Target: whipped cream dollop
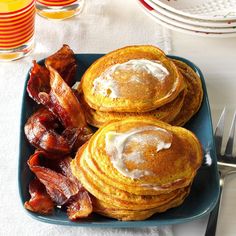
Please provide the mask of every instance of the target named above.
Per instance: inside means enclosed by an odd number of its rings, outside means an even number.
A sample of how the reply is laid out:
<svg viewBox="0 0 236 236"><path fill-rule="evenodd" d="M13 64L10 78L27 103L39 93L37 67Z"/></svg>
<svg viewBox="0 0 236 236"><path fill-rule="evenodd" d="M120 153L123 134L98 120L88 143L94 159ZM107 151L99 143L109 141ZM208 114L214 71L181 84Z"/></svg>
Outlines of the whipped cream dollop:
<svg viewBox="0 0 236 236"><path fill-rule="evenodd" d="M105 139L106 151L110 158L111 162L116 169L123 175L130 178L135 179L145 176L154 174L151 171L138 168L139 165L145 163L146 159L145 158L146 155L145 152L150 145L153 149L154 152L147 154L155 157L158 152L165 149L169 149L171 147L172 137L172 133L164 129L154 126L143 126L145 127L135 128L123 133L118 133L114 131L111 131L106 134ZM137 168L130 170L127 167L125 162L132 161Z"/></svg>
<svg viewBox="0 0 236 236"><path fill-rule="evenodd" d="M151 74L155 79L159 81L163 81L169 74L168 70L159 62L161 61L142 59L134 59L120 64L116 64L108 68L98 77L93 81L93 93L97 93L107 97L114 98L118 98L123 96L120 93L119 86L119 82L114 77L118 78L119 76L122 80L122 72L134 74L125 78L125 83L130 85L140 83L146 83L143 73Z"/></svg>

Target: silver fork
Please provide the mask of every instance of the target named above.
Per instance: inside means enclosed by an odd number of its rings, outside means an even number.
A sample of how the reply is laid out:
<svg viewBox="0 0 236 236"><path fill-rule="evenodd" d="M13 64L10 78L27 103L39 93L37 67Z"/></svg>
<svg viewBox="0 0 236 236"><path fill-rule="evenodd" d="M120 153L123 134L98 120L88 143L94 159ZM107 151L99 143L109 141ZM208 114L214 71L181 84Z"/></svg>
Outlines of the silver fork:
<svg viewBox="0 0 236 236"><path fill-rule="evenodd" d="M214 236L216 233L218 215L220 211L220 205L221 203L223 186L224 186L225 177L233 173L236 173L236 159L233 155L233 146L235 134L236 118L236 113L235 111L234 116L231 125L229 136L224 154L222 155L221 153L223 136L224 130L225 116L226 112L224 107L224 109L222 112L216 128L214 137L215 139L215 143L217 158L217 162L220 175L220 193L218 201L215 207L211 213L210 214L205 235L206 236Z"/></svg>

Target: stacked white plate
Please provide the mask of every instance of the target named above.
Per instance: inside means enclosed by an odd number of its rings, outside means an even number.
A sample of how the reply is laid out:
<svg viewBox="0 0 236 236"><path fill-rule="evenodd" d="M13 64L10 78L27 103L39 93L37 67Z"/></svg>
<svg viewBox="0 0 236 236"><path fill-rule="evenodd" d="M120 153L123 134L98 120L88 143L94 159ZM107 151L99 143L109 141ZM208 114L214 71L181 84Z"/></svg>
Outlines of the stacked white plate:
<svg viewBox="0 0 236 236"><path fill-rule="evenodd" d="M236 37L236 0L138 0L138 2L145 13L151 17L157 22L162 25L170 29L190 34L211 37Z"/></svg>

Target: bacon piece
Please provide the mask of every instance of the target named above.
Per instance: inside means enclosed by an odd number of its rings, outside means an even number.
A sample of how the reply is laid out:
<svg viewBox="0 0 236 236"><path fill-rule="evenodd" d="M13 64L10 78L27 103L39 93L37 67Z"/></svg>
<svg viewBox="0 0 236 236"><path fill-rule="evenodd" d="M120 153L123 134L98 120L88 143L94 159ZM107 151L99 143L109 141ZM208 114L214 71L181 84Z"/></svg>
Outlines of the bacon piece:
<svg viewBox="0 0 236 236"><path fill-rule="evenodd" d="M25 205L25 208L31 211L36 212L42 214L50 214L52 213L54 208L54 204L47 192L43 184L36 178L30 182L29 188L29 192L31 196L30 200L25 202L24 207Z"/></svg>
<svg viewBox="0 0 236 236"><path fill-rule="evenodd" d="M93 209L91 200L89 195L87 191L80 191L80 192L71 198L70 203L67 207L67 214L69 218L69 219L74 220L87 217L92 213Z"/></svg>
<svg viewBox="0 0 236 236"><path fill-rule="evenodd" d="M72 158L68 157L62 159L57 162L58 170L59 172L68 178L77 185L79 189L83 189L83 187L76 177L73 175L71 169L70 164L72 160Z"/></svg>
<svg viewBox="0 0 236 236"><path fill-rule="evenodd" d="M55 69L60 75L66 83L70 86L72 85L77 70L77 66L75 57L74 53L70 48L68 45L63 45L63 47L58 51L54 54L50 56L46 59L45 64L47 67L51 67Z"/></svg>
<svg viewBox="0 0 236 236"><path fill-rule="evenodd" d="M30 143L37 148L39 148L51 153L63 155L70 153L73 146L78 137L78 133L75 129L73 134L71 133L69 137L66 133L59 134L55 131L60 125L58 121L52 113L45 108L42 107L31 116L26 123L24 128L26 136ZM58 158L54 154L49 156L53 158Z"/></svg>
<svg viewBox="0 0 236 236"><path fill-rule="evenodd" d="M71 158L65 158L59 162L59 166L62 174L68 177L72 182L76 183L78 187L80 190L77 194L71 197L67 204L67 212L68 216L71 220L75 220L80 218L84 218L88 217L88 215L92 213L93 209L91 200L89 194L83 187L79 181L75 177L72 173L70 166Z"/></svg>
<svg viewBox="0 0 236 236"><path fill-rule="evenodd" d="M66 84L58 73L52 67L48 67L50 74L50 87L51 89L49 93L42 92L38 93L41 100L41 103L47 107L51 111L56 115L64 127L74 127L78 128L86 126L86 122L85 118L84 113L78 100L74 94L71 88Z"/></svg>
<svg viewBox="0 0 236 236"><path fill-rule="evenodd" d="M51 67L58 71L58 72L63 79L68 85L72 85L77 69L77 66L75 57L73 52L69 47L68 45L63 45L63 47L58 51L54 54L46 59L45 62L46 65ZM38 104L41 103L41 102L38 96L39 92L44 92L48 93L50 90L50 74L48 69L44 66L38 65L35 60L34 62L33 60L33 66L30 72L30 78L27 85L27 91L30 97L34 99Z"/></svg>
<svg viewBox="0 0 236 236"><path fill-rule="evenodd" d="M38 104L42 104L46 106L60 121L65 128L71 127L78 128L86 126L86 122L84 114L79 102L69 85L75 75L77 68L76 62L73 51L67 45L63 45L63 46L58 52L51 56L46 59L45 63L47 67L42 66L38 65L35 61L30 73L30 78L27 85L27 89L29 96L33 98Z"/></svg>
<svg viewBox="0 0 236 236"><path fill-rule="evenodd" d="M39 95L40 92L44 92L48 93L50 90L50 74L47 68L43 66L38 65L35 60L34 62L33 60L33 66L30 72L30 78L27 84L27 91L30 97L34 100L39 104L41 103L41 101L38 95Z"/></svg>
<svg viewBox="0 0 236 236"><path fill-rule="evenodd" d="M40 162L40 156L45 156L45 151L36 151L30 158L28 161L28 164L32 172L36 175L40 182L44 184L47 192L50 196L53 201L58 205L62 205L66 204L67 208L67 213L70 219L73 220L86 217L92 212L92 203L89 195L87 191L83 187L77 179L72 174L70 166L71 158L67 157L63 159L54 161L51 164L49 159L44 159L45 162L44 165ZM52 169L47 168L50 166Z"/></svg>
<svg viewBox="0 0 236 236"><path fill-rule="evenodd" d="M85 128L80 129L80 134L78 136L74 145L76 152L80 146L81 147L84 143L85 143L92 137L93 133L91 129L87 127L83 127Z"/></svg>
<svg viewBox="0 0 236 236"><path fill-rule="evenodd" d="M66 203L71 196L73 196L78 193L79 189L78 185L72 181L67 177L60 173L48 168L40 163L40 156L44 156L46 152L42 151L36 151L30 158L28 161L28 166L29 164L30 169L44 185L45 186L48 193L54 202L58 205L62 205ZM54 165L57 166L55 162L54 160Z"/></svg>
<svg viewBox="0 0 236 236"><path fill-rule="evenodd" d="M27 85L27 89L29 96L33 98L37 103L42 104L48 108L60 121L65 128L69 127L78 128L86 126L86 122L84 114L79 102L72 90L65 82L56 70L49 66L48 68L49 70L39 65L34 62L34 66L31 71L31 75Z"/></svg>
<svg viewBox="0 0 236 236"><path fill-rule="evenodd" d="M31 116L26 123L24 128L26 136L30 143L37 148L44 150L50 153L47 158L55 159L59 158L64 155L71 153L73 151L75 151L82 145L92 136L92 132L89 128L85 127L79 128L66 128L60 135L57 131L61 126L59 122L53 114L45 108L42 107Z"/></svg>

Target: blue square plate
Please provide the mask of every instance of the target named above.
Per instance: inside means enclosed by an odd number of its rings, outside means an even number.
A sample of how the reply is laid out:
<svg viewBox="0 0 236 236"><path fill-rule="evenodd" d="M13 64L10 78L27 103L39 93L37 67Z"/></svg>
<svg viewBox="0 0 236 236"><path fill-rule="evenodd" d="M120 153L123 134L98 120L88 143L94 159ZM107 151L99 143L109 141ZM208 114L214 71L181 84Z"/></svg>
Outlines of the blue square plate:
<svg viewBox="0 0 236 236"><path fill-rule="evenodd" d="M200 70L191 62L183 58L172 56L168 56L171 58L183 61L189 65L200 77L202 81L204 93L203 103L199 111L186 125L186 127L195 133L201 142L204 150L204 151L209 150L213 162L211 166L202 166L199 170L195 178L189 195L181 206L169 210L161 214L157 214L146 220L142 221L132 221L124 222L94 214L90 218L74 222L69 220L65 212L60 209L56 209L53 215L47 216L34 213L26 210L29 215L38 220L48 223L73 226L88 227L138 227L157 226L161 225L182 223L196 219L211 211L216 203L219 193L219 186L217 166L216 156L213 137L211 117L210 110L204 78ZM20 197L23 205L25 201L29 199L28 187L29 183L33 176L27 165L27 160L34 150L28 142L24 134L24 125L31 114L36 110L37 106L35 102L29 97L26 91L26 83L23 96L22 107L20 131L19 160L18 176ZM97 59L104 55L101 54L76 54L77 62L79 66L77 75L78 81L87 68ZM26 82L30 79L28 74ZM39 64L43 64L42 60Z"/></svg>

